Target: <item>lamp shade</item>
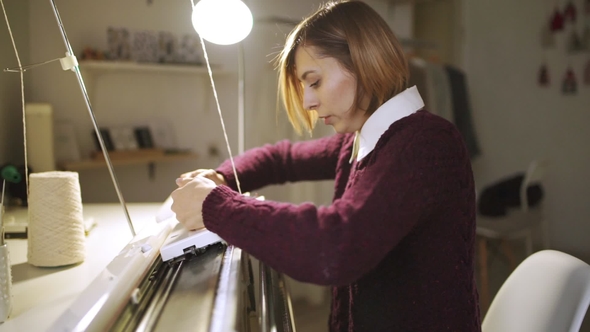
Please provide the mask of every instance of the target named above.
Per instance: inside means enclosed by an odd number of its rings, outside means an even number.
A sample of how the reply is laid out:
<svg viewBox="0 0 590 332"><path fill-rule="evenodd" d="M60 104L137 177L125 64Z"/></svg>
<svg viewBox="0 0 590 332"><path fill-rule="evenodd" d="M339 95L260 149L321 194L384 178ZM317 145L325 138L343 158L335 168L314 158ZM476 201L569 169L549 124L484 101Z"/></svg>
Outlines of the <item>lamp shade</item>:
<svg viewBox="0 0 590 332"><path fill-rule="evenodd" d="M199 35L204 39L212 43L223 45L228 45L238 43L248 36L252 28L253 22L253 18L251 12L245 3L239 0L201 0L193 7L192 20L193 26Z"/></svg>

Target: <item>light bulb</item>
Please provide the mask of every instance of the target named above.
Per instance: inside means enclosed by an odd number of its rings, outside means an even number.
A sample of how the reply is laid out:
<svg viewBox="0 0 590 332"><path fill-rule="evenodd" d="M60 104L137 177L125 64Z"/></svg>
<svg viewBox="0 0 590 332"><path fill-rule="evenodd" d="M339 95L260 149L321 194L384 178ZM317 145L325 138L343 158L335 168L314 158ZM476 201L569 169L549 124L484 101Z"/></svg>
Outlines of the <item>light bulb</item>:
<svg viewBox="0 0 590 332"><path fill-rule="evenodd" d="M194 6L192 16L192 23L194 28L201 37L210 42L221 45L228 45L238 43L248 36L252 28L253 22L252 14L246 4L239 0L201 0Z"/></svg>

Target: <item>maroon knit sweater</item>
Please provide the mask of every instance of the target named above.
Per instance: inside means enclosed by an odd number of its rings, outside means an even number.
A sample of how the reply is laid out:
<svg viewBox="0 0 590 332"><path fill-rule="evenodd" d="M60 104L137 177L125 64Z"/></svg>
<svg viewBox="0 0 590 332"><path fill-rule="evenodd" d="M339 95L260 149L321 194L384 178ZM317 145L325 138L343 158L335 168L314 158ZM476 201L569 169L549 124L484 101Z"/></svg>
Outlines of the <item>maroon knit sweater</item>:
<svg viewBox="0 0 590 332"><path fill-rule="evenodd" d="M231 244L241 248L271 267L300 281L333 286L330 331L480 331L480 317L476 285L474 277L475 191L469 157L461 136L452 124L425 111L420 111L394 123L380 138L374 150L359 162L349 163L354 134L340 134L316 140L291 144L288 140L251 150L234 159L243 191L251 191L267 185L306 180L335 179L335 192L332 206L318 206L308 203L298 205L268 201L259 201L242 196L232 189L236 187L231 166L227 161L216 170L223 175L230 186L219 186L210 193L203 204L204 225Z"/></svg>

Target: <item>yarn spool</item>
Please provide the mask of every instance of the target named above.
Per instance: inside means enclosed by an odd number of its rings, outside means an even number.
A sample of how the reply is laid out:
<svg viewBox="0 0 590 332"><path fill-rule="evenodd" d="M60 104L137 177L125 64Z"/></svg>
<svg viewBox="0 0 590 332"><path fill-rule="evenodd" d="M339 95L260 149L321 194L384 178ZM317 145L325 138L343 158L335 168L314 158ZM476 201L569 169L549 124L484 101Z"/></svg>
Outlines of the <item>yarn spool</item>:
<svg viewBox="0 0 590 332"><path fill-rule="evenodd" d="M85 231L82 210L81 192L79 182L78 173L53 171L51 172L31 173L29 179L29 201L28 216L29 220L28 231L28 262L34 266L45 267L52 267L68 265L82 262L85 258L86 251L85 244Z"/></svg>

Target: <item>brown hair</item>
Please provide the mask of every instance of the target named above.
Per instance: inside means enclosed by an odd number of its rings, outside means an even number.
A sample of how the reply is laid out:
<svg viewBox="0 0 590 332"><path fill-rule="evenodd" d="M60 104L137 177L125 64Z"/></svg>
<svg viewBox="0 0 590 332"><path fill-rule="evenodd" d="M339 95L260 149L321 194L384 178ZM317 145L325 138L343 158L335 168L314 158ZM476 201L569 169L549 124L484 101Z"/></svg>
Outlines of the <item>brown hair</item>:
<svg viewBox="0 0 590 332"><path fill-rule="evenodd" d="M303 86L297 77L295 65L295 52L298 46L314 46L321 56L334 58L357 79L357 91L354 104L357 109L364 96L369 96L370 103L366 111L370 115L385 102L405 89L409 73L407 61L399 42L383 18L367 4L360 1L345 1L341 2L329 2L320 7L316 12L298 24L289 35L285 45L277 60L279 72L279 88L290 122L299 134L303 128L311 132L317 119L317 113L303 109Z"/></svg>

